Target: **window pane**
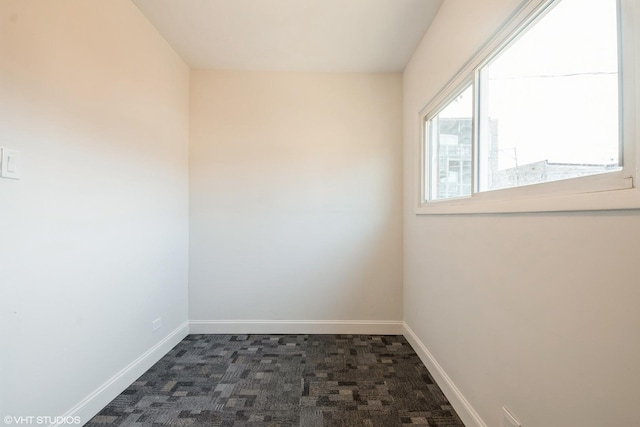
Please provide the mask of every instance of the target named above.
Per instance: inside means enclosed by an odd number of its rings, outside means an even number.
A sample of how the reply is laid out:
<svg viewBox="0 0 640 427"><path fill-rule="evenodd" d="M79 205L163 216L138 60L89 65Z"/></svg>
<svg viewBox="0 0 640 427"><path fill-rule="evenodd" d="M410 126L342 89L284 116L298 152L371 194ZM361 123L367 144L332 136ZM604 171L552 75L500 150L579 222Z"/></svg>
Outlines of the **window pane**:
<svg viewBox="0 0 640 427"><path fill-rule="evenodd" d="M434 117L427 122L427 137L429 142L428 157L426 172L429 178L426 199L433 200L469 196L471 192L472 154L472 129L473 95L472 87L470 86L448 104Z"/></svg>
<svg viewBox="0 0 640 427"><path fill-rule="evenodd" d="M563 0L525 33L480 71L479 174L480 191L512 187L620 170L618 79L617 14L615 0Z"/></svg>

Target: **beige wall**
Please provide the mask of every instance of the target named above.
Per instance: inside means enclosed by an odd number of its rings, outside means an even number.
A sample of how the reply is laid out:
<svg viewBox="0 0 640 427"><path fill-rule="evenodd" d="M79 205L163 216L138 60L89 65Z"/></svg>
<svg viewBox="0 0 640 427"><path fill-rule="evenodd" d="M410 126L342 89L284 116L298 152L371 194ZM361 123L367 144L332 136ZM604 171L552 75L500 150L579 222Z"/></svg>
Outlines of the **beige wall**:
<svg viewBox="0 0 640 427"><path fill-rule="evenodd" d="M0 179L0 340L0 407L2 415L27 416L32 415L61 416L187 320L188 158L188 121L189 69L128 0L1 0L0 5L0 145L22 151L22 180ZM151 321L162 316L163 328L152 334Z"/></svg>
<svg viewBox="0 0 640 427"><path fill-rule="evenodd" d="M193 70L191 79L190 175L190 319L200 320L400 320L402 315L401 170L401 76L397 74L316 74L273 72L234 72Z"/></svg>
<svg viewBox="0 0 640 427"><path fill-rule="evenodd" d="M446 0L404 74L404 319L488 426L501 426L500 407L507 406L525 426L564 427L599 427L613 425L637 425L638 381L640 377L640 291L637 262L640 251L640 215L639 211L553 214L431 216L415 216L414 209L417 173L413 166L419 143L418 113L511 12L519 2L514 0L488 0L477 2Z"/></svg>

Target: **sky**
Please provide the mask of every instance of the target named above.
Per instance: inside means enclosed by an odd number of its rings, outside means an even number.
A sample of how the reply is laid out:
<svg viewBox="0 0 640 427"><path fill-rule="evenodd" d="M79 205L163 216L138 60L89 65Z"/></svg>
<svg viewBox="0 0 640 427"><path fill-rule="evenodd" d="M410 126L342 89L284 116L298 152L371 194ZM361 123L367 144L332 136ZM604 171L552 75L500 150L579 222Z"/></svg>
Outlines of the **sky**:
<svg viewBox="0 0 640 427"><path fill-rule="evenodd" d="M484 119L488 117L498 123L499 169L514 168L516 160L519 165L544 160L559 163L584 163L609 164L618 162L619 139L618 134L618 64L616 0L562 0L528 31L522 34L506 49L494 58L483 71L488 83L480 89L489 101L481 114ZM469 89L440 113L440 117L470 117L472 108L472 95ZM480 154L488 155L488 150Z"/></svg>

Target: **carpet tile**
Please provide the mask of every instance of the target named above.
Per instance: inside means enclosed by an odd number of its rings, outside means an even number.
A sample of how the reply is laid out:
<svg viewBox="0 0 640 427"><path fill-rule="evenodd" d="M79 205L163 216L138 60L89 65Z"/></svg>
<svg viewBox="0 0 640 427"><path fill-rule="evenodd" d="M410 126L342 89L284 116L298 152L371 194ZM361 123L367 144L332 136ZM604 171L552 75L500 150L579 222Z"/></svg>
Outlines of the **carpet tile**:
<svg viewBox="0 0 640 427"><path fill-rule="evenodd" d="M354 335L189 335L85 425L91 427L120 426L205 426L236 427L242 426L317 427L343 427L358 426L381 427L410 426L465 427L412 348L402 336Z"/></svg>

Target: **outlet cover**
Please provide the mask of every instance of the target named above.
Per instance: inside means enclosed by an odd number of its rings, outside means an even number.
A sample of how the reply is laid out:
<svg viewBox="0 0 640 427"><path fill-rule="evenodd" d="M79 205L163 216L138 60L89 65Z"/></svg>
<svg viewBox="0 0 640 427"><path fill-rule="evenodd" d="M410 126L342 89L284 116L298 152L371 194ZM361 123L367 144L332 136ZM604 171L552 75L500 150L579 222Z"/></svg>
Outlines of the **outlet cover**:
<svg viewBox="0 0 640 427"><path fill-rule="evenodd" d="M522 427L518 420L516 420L514 416L505 408L503 406L503 427Z"/></svg>
<svg viewBox="0 0 640 427"><path fill-rule="evenodd" d="M161 318L156 318L152 323L152 327L153 331L154 331L158 330L161 326Z"/></svg>

